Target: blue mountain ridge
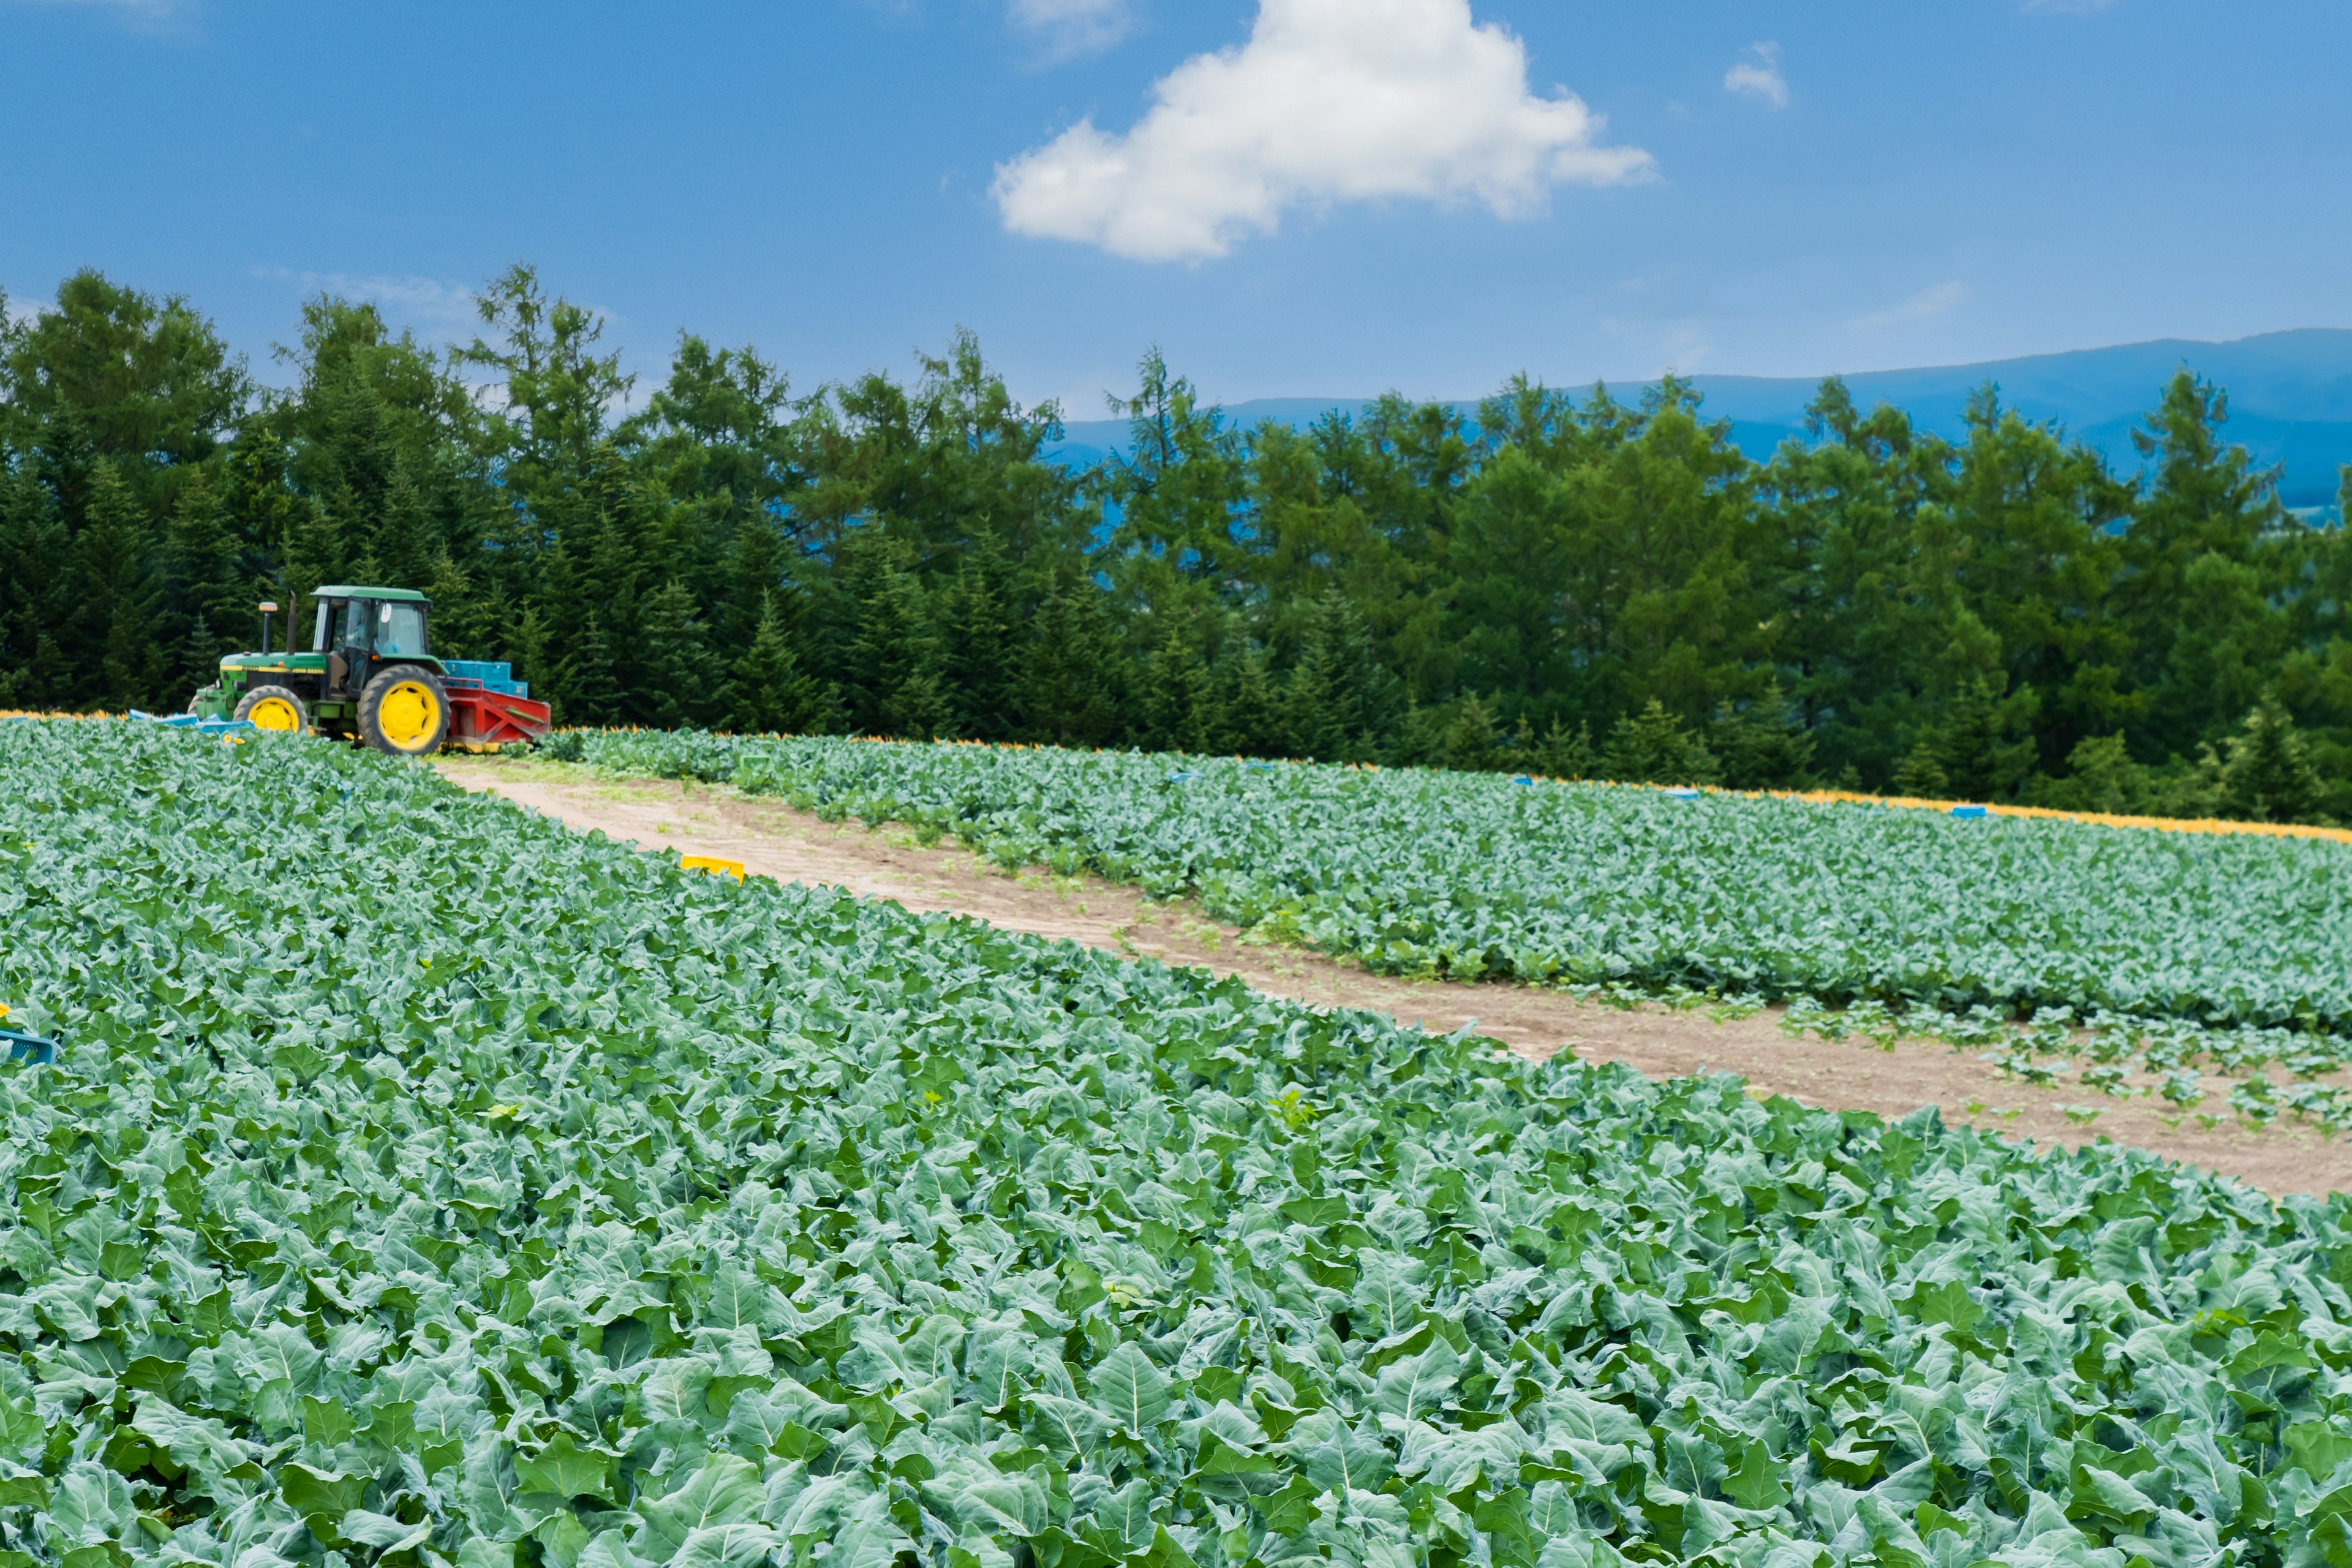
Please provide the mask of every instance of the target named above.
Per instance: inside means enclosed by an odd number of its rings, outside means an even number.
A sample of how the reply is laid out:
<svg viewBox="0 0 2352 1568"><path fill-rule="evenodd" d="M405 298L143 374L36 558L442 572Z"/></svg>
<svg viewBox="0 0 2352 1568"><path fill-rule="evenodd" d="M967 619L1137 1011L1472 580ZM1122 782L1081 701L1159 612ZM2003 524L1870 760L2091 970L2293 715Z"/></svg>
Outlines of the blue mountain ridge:
<svg viewBox="0 0 2352 1568"><path fill-rule="evenodd" d="M2174 339L1961 365L1854 374L1843 378L1858 405L1867 409L1884 402L1906 411L1916 426L1955 439L1963 435L1967 400L1989 381L1998 387L2003 404L2037 421L2055 421L2066 434L2102 452L2118 475L2138 474L2145 465L2129 439L2177 368L2186 366L2228 394L2227 440L2245 447L2260 466L2279 466L2283 504L2319 519L2334 519L2343 468L2352 464L2352 329L2303 329L2216 343ZM1766 460L1784 439L1806 439L1804 410L1818 390L1819 379L1697 374L1690 379L1703 396L1702 415L1731 421L1730 438L1753 458ZM1227 420L1245 429L1268 420L1301 428L1334 411L1358 416L1370 404L1362 399L1265 398L1227 405ZM1050 455L1073 467L1090 465L1127 447L1128 427L1122 420L1072 421ZM1612 395L1632 405L1656 383L1609 384ZM1451 405L1475 420L1475 400ZM1581 400L1590 383L1565 390Z"/></svg>

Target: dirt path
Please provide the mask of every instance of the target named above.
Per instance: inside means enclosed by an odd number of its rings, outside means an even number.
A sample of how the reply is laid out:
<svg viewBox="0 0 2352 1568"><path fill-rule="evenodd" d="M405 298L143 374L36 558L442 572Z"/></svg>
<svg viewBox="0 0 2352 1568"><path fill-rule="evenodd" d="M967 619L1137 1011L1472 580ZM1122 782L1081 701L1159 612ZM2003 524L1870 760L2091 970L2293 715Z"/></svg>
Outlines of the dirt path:
<svg viewBox="0 0 2352 1568"><path fill-rule="evenodd" d="M1475 1021L1478 1031L1536 1058L1566 1049L1589 1061L1621 1060L1656 1077L1717 1068L1742 1075L1760 1092L1780 1093L1806 1103L1900 1116L1932 1101L1948 1121L2072 1147L2102 1136L2204 1166L2277 1194L2352 1189L2352 1144L2286 1121L2254 1131L2227 1117L2227 1081L2209 1078L2203 1119L2150 1097L2106 1097L2083 1086L2035 1089L1942 1044L1906 1040L1888 1051L1866 1042L1791 1039L1779 1031L1777 1011L1717 1022L1705 1014L1654 1007L1619 1009L1525 985L1417 981L1380 975L1299 949L1253 942L1185 902L1149 902L1131 888L1033 870L1011 876L961 847L920 846L908 830L828 823L771 800L667 781L604 779L562 764L495 759L448 759L440 763L446 776L470 789L489 791L582 830L597 829L644 848L740 860L751 874L834 886L916 910L963 912L1009 929L1238 976L1258 990L1310 1004L1372 1009L1444 1033ZM2069 1119L2066 1110L2097 1114L2086 1126Z"/></svg>

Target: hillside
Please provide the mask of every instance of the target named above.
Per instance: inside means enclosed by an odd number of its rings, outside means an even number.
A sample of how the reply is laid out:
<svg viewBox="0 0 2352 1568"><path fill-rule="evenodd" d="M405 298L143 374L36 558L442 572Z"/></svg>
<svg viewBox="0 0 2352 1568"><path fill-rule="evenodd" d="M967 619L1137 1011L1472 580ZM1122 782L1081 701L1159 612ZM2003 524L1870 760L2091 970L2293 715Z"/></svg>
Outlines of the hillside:
<svg viewBox="0 0 2352 1568"><path fill-rule="evenodd" d="M2217 343L2176 339L1971 364L1856 374L1845 378L1859 405L1892 403L1939 435L1958 437L1969 395L1990 380L2000 388L2004 402L2038 419L2054 420L2105 454L2119 473L2140 468L2128 434L2158 399L2166 378L2182 363L2228 391L2231 410L2227 434L2265 464L2284 464L2281 497L2292 509L2334 508L2343 467L2352 463L2352 329L2304 329ZM1801 436L1819 378L1696 375L1708 415L1732 419L1734 439L1750 457L1764 460L1781 440ZM1335 409L1354 414L1368 405L1360 399L1268 398L1233 405L1227 414L1244 427L1266 419L1303 426ZM1093 462L1122 443L1127 430L1120 420L1072 421L1060 453L1072 462ZM1654 382L1613 384L1620 398L1634 402ZM1454 405L1475 416L1475 400Z"/></svg>

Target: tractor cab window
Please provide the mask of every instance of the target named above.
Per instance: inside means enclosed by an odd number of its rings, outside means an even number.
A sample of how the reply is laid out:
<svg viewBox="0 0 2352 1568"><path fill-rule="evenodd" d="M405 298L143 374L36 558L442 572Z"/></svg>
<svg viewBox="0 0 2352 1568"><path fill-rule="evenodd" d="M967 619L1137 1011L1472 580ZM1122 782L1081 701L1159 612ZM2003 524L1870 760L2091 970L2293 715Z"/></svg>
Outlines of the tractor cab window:
<svg viewBox="0 0 2352 1568"><path fill-rule="evenodd" d="M377 605L374 651L381 658L422 657L426 651L424 608L416 604L383 602Z"/></svg>
<svg viewBox="0 0 2352 1568"><path fill-rule="evenodd" d="M370 604L364 601L352 600L343 603L332 646L338 648L355 647L363 650L368 647Z"/></svg>
<svg viewBox="0 0 2352 1568"><path fill-rule="evenodd" d="M317 606L312 651L326 652L331 647L329 637L336 605L331 601L320 601Z"/></svg>

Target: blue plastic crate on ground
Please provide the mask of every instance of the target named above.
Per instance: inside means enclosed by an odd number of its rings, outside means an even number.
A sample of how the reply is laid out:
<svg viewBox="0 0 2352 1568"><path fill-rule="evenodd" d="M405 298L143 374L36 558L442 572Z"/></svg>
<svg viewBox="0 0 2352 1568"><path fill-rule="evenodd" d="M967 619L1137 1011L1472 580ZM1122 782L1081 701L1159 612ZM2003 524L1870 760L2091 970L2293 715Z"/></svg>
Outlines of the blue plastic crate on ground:
<svg viewBox="0 0 2352 1568"><path fill-rule="evenodd" d="M457 660L444 660L443 665L451 684L462 687L483 689L521 698L529 698L529 683L513 679L510 662Z"/></svg>

